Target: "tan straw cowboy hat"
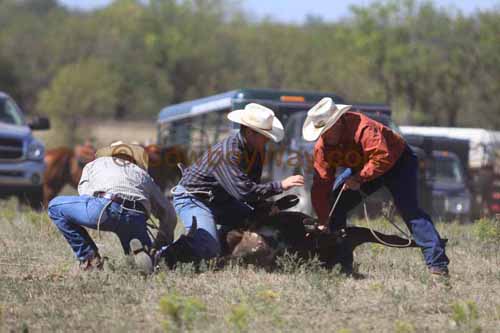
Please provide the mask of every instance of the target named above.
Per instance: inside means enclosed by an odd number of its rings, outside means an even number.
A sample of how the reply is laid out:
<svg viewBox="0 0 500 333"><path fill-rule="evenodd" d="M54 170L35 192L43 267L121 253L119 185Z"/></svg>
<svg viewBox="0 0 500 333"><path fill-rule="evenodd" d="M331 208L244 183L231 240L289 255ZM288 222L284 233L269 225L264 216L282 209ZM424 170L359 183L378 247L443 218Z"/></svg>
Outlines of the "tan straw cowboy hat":
<svg viewBox="0 0 500 333"><path fill-rule="evenodd" d="M278 142L282 140L284 136L284 130L282 124L271 109L256 103L250 103L243 109L233 111L228 114L228 119L234 122L244 125L261 134L271 139L275 142Z"/></svg>
<svg viewBox="0 0 500 333"><path fill-rule="evenodd" d="M100 157L121 155L125 155L129 156L134 159L136 165L147 171L149 159L147 154L143 147L137 144L131 144L125 143L121 141L116 141L109 146L101 148L96 152L96 158Z"/></svg>
<svg viewBox="0 0 500 333"><path fill-rule="evenodd" d="M336 105L331 98L326 97L321 100L309 110L302 129L303 137L306 141L315 141L325 132L335 124L339 120L341 116L351 108L351 105L344 105L340 104Z"/></svg>

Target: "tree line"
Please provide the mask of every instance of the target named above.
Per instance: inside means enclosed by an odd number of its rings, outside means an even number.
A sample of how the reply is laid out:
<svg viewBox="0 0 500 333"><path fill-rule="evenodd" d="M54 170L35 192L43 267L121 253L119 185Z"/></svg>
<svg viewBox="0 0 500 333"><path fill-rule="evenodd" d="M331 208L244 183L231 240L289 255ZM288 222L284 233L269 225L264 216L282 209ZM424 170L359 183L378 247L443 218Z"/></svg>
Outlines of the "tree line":
<svg viewBox="0 0 500 333"><path fill-rule="evenodd" d="M165 105L243 87L309 90L334 92L351 102L373 102L390 104L398 123L411 124L500 128L500 8L465 15L457 10L439 7L431 1L401 0L380 1L367 6L352 7L349 15L334 22L325 21L320 17L310 16L302 24L282 23L266 19L256 20L236 2L223 0L117 0L106 7L90 11L69 10L54 0L0 0L0 89L12 95L28 113L50 115L55 123L73 132L88 116L115 118L153 118ZM335 10L333 3L327 10Z"/></svg>

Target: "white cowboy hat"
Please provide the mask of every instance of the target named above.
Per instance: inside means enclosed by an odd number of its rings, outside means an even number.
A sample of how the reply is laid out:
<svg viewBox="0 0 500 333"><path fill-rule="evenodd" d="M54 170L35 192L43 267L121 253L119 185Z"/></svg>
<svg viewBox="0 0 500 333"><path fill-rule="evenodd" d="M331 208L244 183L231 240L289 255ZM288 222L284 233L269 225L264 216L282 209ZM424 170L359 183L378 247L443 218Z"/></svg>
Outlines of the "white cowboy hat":
<svg viewBox="0 0 500 333"><path fill-rule="evenodd" d="M148 155L142 146L135 144L131 144L125 143L121 141L116 141L109 146L101 148L96 152L96 157L114 156L120 154L129 156L135 160L135 164L143 169L147 171L149 159Z"/></svg>
<svg viewBox="0 0 500 333"><path fill-rule="evenodd" d="M246 105L244 109L236 110L229 113L227 117L232 121L244 125L261 134L271 139L275 142L278 142L282 140L284 136L284 129L282 124L271 109L256 103L251 103Z"/></svg>
<svg viewBox="0 0 500 333"><path fill-rule="evenodd" d="M327 97L322 99L308 111L306 120L305 119L302 131L303 137L306 141L315 141L325 132L335 124L339 120L341 116L351 108L351 105L344 105L340 104L336 105L331 98Z"/></svg>

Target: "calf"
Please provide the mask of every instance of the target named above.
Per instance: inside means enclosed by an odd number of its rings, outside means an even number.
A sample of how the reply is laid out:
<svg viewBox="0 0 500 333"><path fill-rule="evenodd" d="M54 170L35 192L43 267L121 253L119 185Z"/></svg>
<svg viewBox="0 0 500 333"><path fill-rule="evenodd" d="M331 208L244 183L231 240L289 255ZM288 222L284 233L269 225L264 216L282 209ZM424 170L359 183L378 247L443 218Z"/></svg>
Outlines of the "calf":
<svg viewBox="0 0 500 333"><path fill-rule="evenodd" d="M347 227L336 232L328 233L319 231L311 221L315 221L309 216L299 212L281 211L292 206L298 202L298 198L294 196L286 196L275 203L265 202L256 207L255 214L247 227L230 230L229 232L220 234L221 246L223 253L218 262L219 266L236 259L245 264L251 264L271 270L276 267L276 261L277 257L287 252L306 260L317 257L325 268L331 268L339 262L346 273L352 270L353 253L354 249L361 244L369 242L400 247L417 247L415 243L393 235L387 235L361 227ZM168 266L172 268L179 262L196 262L200 260L191 254L189 235L184 235L171 245L169 251L159 253L158 257L164 256ZM189 232L193 234L196 227L196 218L193 218L193 226ZM270 211L280 211L277 213L270 216Z"/></svg>
<svg viewBox="0 0 500 333"><path fill-rule="evenodd" d="M249 263L271 269L275 267L277 257L285 252L294 254L303 259L318 258L324 267L331 268L339 262L345 270L349 270L352 266L352 255L355 248L360 245L368 242L384 244L380 241L398 246L417 247L416 242L406 240L401 237L374 232L377 236L376 238L368 228L358 227L348 227L339 232L327 233L321 232L309 224L311 217L299 212L279 212L277 215L259 219L259 223L251 226L247 229L239 229L230 231L224 238L227 245L227 258L239 258L245 263Z"/></svg>

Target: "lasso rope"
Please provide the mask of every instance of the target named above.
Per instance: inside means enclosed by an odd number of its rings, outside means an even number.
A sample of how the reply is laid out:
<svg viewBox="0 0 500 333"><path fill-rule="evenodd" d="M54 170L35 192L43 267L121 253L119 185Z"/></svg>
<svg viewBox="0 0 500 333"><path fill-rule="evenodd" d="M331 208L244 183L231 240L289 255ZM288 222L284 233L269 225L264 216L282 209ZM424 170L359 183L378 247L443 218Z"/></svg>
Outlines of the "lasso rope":
<svg viewBox="0 0 500 333"><path fill-rule="evenodd" d="M389 247L400 248L406 248L411 246L411 236L405 232L400 228L390 219L388 219L390 224L392 225L407 238L408 242L407 244L402 245L389 243L382 240L370 226L371 222L369 217L366 203L366 199L367 195L363 191L359 190L363 203L364 213L365 219L368 225L368 228L376 240L382 244ZM337 205L344 191L341 189L330 211L328 218L329 222Z"/></svg>

